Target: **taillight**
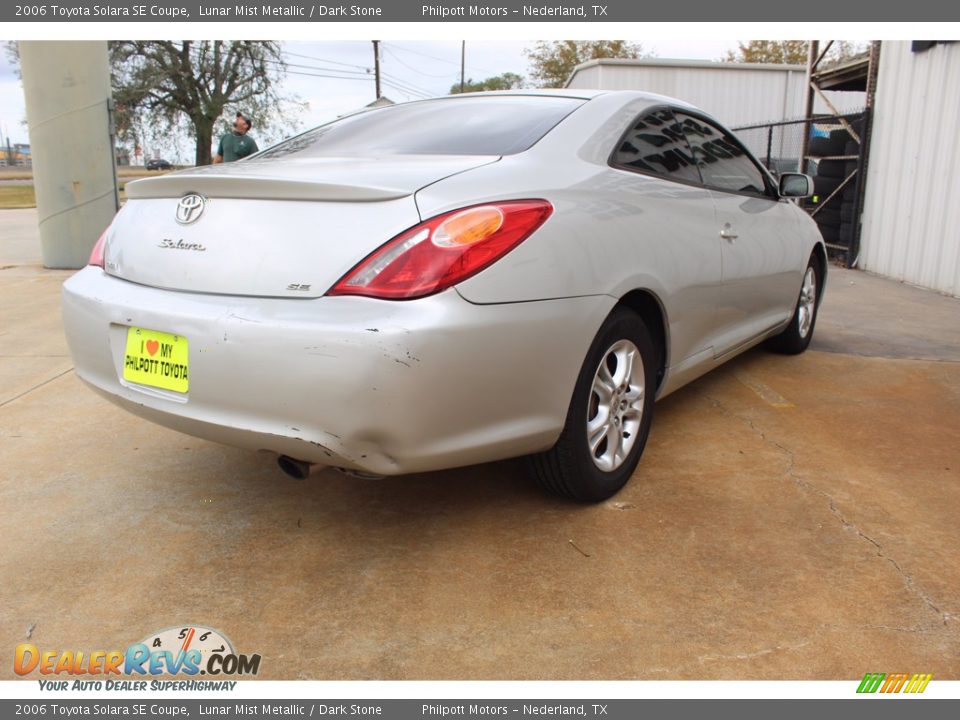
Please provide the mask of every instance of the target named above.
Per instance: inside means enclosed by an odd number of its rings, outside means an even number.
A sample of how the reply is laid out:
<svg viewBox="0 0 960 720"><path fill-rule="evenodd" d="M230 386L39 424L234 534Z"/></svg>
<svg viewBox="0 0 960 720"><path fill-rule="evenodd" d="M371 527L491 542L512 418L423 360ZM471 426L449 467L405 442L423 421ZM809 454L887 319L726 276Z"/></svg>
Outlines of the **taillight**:
<svg viewBox="0 0 960 720"><path fill-rule="evenodd" d="M94 246L92 250L88 261L88 265L104 268L104 252L107 230L104 230Z"/></svg>
<svg viewBox="0 0 960 720"><path fill-rule="evenodd" d="M327 295L359 295L388 299L412 299L435 293L459 283L482 270L499 259L528 237L543 224L553 211L552 205L543 199L489 203L457 210L434 217L398 235L363 260L335 284Z"/></svg>

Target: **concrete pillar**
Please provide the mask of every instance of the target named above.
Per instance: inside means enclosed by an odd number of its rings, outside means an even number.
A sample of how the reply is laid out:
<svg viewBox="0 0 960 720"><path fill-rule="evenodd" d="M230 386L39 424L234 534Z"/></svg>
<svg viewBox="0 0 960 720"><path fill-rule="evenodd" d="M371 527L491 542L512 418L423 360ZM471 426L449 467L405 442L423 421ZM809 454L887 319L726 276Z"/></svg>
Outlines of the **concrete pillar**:
<svg viewBox="0 0 960 720"><path fill-rule="evenodd" d="M118 207L113 140L111 136L109 59L106 42L22 41L18 43L32 156L43 265L49 268L79 268L84 266L97 239L113 218Z"/></svg>

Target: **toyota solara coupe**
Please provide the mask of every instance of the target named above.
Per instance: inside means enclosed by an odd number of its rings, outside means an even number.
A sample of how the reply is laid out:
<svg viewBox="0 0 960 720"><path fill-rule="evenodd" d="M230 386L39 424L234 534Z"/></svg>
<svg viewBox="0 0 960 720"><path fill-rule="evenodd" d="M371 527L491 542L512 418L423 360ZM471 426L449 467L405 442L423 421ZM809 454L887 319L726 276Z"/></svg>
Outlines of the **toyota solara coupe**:
<svg viewBox="0 0 960 720"><path fill-rule="evenodd" d="M237 163L192 169L126 184L127 202L95 247L89 265L64 283L62 312L78 377L128 411L185 433L249 449L273 451L287 474L304 478L314 466L331 466L358 475L398 475L529 455L530 470L548 490L589 502L608 498L622 488L637 466L649 432L655 401L761 341L784 353L801 353L810 342L827 269L825 248L815 224L791 199L808 196L812 183L804 174L769 175L729 130L705 113L677 100L638 92L520 91L433 99L356 113L308 131Z"/></svg>

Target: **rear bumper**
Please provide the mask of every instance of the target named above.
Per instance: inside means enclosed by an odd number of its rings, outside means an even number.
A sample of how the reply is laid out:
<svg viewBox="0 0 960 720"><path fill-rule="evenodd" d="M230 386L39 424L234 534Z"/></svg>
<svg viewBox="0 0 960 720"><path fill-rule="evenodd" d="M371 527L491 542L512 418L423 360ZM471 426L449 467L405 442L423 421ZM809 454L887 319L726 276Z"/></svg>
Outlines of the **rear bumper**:
<svg viewBox="0 0 960 720"><path fill-rule="evenodd" d="M553 445L562 429L575 379L597 328L616 300L599 296L502 305L473 305L452 290L416 301L390 302L357 297L298 299L249 298L173 292L142 286L108 276L100 268L88 267L65 282L62 313L77 375L115 403L140 416L182 432L239 447L268 450L311 462L388 475L467 465L540 451ZM129 325L182 335L189 340L190 392L184 396L131 384L122 379L124 341Z"/></svg>

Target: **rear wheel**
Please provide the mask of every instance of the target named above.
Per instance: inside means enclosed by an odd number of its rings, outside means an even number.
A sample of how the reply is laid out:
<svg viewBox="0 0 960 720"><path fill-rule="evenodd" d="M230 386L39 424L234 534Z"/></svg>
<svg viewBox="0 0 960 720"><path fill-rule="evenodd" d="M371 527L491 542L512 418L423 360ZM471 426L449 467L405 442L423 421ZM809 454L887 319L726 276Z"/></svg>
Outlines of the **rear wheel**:
<svg viewBox="0 0 960 720"><path fill-rule="evenodd" d="M769 347L775 351L787 354L799 354L806 350L812 338L818 309L822 274L820 270L819 260L812 256L803 277L800 293L794 315L789 325L781 334L774 337L769 341Z"/></svg>
<svg viewBox="0 0 960 720"><path fill-rule="evenodd" d="M656 368L655 346L643 321L627 309L617 309L606 320L594 340L577 380L564 428L556 445L549 451L530 457L532 473L546 490L581 501L600 501L611 497L625 485L637 466L649 433L655 388Z"/></svg>

